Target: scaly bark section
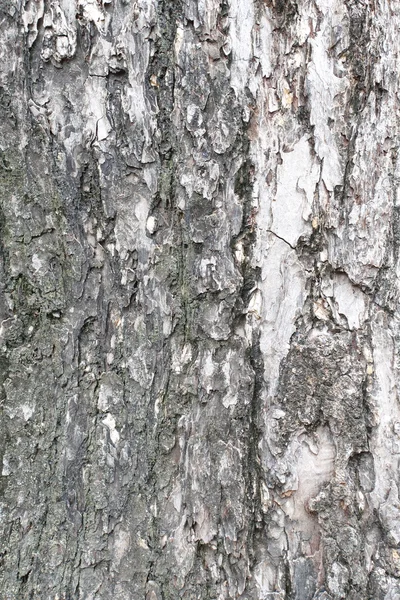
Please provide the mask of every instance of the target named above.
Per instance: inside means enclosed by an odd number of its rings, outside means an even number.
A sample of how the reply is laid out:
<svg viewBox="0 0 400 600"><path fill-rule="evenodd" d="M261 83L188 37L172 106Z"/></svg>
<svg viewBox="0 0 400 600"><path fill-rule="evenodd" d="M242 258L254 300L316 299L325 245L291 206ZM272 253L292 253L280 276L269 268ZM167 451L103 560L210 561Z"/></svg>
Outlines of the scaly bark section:
<svg viewBox="0 0 400 600"><path fill-rule="evenodd" d="M394 600L399 592L398 433L400 418L397 399L399 320L397 197L398 178L397 57L399 15L395 4L380 1L138 0L76 0L0 2L2 36L0 80L0 221L1 547L0 594L6 598L193 600L197 599Z"/></svg>

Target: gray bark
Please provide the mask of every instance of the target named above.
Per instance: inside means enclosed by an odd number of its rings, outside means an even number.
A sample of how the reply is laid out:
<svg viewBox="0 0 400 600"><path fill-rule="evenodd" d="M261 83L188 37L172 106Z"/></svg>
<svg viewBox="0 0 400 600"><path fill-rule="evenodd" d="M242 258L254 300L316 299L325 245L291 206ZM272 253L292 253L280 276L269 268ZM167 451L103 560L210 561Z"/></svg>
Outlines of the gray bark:
<svg viewBox="0 0 400 600"><path fill-rule="evenodd" d="M0 0L0 381L1 385L0 454L0 600L227 600L394 600L400 598L399 402L400 280L399 181L399 1L385 0Z"/></svg>

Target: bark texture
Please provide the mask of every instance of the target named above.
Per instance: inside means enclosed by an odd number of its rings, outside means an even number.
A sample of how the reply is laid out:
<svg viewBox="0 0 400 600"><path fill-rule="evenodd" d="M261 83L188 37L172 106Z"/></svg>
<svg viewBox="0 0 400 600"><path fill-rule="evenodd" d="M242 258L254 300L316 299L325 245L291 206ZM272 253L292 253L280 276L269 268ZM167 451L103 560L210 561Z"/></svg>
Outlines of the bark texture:
<svg viewBox="0 0 400 600"><path fill-rule="evenodd" d="M398 600L400 596L400 511L399 488L400 430L400 314L399 1L381 0L0 0L0 381L1 385L0 454L0 600Z"/></svg>

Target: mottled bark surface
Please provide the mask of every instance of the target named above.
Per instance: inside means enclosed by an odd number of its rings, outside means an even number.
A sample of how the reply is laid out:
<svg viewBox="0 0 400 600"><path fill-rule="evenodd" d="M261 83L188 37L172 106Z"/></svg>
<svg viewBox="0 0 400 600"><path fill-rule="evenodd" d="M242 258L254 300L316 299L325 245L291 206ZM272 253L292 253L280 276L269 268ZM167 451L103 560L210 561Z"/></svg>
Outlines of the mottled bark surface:
<svg viewBox="0 0 400 600"><path fill-rule="evenodd" d="M0 454L0 600L340 600L394 600L400 598L400 408L398 395L400 361L399 96L400 4L395 0L0 0L0 381L1 385Z"/></svg>

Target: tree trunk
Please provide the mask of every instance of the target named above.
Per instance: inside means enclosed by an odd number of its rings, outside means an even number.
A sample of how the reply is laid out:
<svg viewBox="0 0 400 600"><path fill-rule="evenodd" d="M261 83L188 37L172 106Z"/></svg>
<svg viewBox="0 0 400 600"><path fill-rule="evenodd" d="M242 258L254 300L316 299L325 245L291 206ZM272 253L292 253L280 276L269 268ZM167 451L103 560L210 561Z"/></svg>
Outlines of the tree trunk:
<svg viewBox="0 0 400 600"><path fill-rule="evenodd" d="M400 5L396 0L5 0L0 0L0 181L1 275L0 596L1 600L339 600L394 600L400 597L399 403L400 279L399 45Z"/></svg>

